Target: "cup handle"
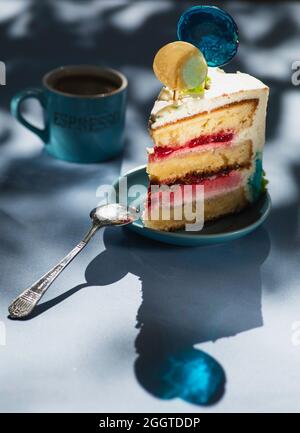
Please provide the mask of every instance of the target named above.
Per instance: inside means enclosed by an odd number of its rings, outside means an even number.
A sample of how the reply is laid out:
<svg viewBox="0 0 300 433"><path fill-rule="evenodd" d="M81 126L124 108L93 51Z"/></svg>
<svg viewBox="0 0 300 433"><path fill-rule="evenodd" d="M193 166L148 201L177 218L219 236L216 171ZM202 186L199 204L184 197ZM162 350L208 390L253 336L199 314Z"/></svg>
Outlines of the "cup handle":
<svg viewBox="0 0 300 433"><path fill-rule="evenodd" d="M13 98L11 102L11 112L14 117L22 124L31 131L36 134L41 138L44 143L48 143L48 130L47 126L43 129L36 127L27 121L23 116L21 110L21 105L24 100L31 98L36 98L44 109L46 105L45 95L42 89L34 88L30 88L19 92Z"/></svg>

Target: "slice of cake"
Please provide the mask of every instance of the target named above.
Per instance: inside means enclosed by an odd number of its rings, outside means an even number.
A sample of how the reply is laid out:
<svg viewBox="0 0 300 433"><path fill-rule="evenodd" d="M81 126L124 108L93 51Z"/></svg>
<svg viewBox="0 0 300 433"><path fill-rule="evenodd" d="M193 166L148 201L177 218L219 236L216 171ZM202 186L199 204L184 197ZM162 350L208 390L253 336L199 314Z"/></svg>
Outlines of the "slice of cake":
<svg viewBox="0 0 300 433"><path fill-rule="evenodd" d="M167 220L163 214L163 201L160 193L153 193L153 186L169 186L178 185L181 191L185 185L190 185L192 189L199 185L204 187L204 220L209 221L241 210L254 201L258 199L262 192L262 156L265 139L265 126L266 112L269 90L261 81L247 74L241 73L226 73L218 68L209 68L210 88L200 93L188 90L175 92L165 87L161 92L152 110L149 128L155 146L150 149L147 170L150 182L147 202L144 217L145 227L161 230L175 230L184 228L188 224L193 224L191 220L187 221L182 211L182 217L178 219L178 213L174 212L176 206L183 206L187 199L191 201L195 199L193 193L177 203L173 198L170 202L171 209L170 216ZM151 212L154 208L159 212Z"/></svg>

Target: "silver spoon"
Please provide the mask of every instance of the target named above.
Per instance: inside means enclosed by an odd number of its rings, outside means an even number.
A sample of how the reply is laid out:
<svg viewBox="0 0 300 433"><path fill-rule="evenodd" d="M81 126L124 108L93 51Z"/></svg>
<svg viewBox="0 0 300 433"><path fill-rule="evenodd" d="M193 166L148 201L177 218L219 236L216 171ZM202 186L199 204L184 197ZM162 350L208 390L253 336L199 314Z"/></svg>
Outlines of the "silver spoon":
<svg viewBox="0 0 300 433"><path fill-rule="evenodd" d="M27 317L32 311L53 282L74 258L80 253L97 231L101 228L107 226L121 226L129 224L133 222L139 218L139 213L135 208L131 208L118 204L110 204L98 207L91 211L90 216L93 223L91 228L80 243L64 258L55 266L31 286L21 293L11 304L8 309L10 317L15 319Z"/></svg>

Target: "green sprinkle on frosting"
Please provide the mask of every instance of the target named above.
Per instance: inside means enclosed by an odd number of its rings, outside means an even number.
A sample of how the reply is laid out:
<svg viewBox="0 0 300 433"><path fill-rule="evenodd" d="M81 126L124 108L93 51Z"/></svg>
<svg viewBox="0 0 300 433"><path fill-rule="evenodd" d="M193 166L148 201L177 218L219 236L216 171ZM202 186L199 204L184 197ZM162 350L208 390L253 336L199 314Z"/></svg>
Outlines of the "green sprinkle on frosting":
<svg viewBox="0 0 300 433"><path fill-rule="evenodd" d="M204 85L205 90L206 90L210 89L211 85L211 79L208 75L205 80Z"/></svg>
<svg viewBox="0 0 300 433"><path fill-rule="evenodd" d="M211 78L207 76L205 79L199 86L192 89L181 91L180 94L185 95L202 96L204 93L204 91L209 89L211 85Z"/></svg>
<svg viewBox="0 0 300 433"><path fill-rule="evenodd" d="M263 169L262 176L261 187L262 193L266 193L268 189L267 186L269 183L268 179L266 178L266 174L264 170Z"/></svg>

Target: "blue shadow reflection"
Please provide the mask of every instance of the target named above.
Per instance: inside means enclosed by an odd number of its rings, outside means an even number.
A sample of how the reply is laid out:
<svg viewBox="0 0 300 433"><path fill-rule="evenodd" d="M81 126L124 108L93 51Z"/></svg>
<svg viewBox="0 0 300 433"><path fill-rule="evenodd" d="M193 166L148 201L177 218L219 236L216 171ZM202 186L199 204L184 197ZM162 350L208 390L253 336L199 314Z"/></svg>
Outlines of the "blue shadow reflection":
<svg viewBox="0 0 300 433"><path fill-rule="evenodd" d="M267 257L270 249L270 240L266 230L262 229L243 239L224 245L187 249L152 242L126 230L107 229L104 234L106 250L92 261L86 271L87 285L103 285L110 284L121 279L129 272L139 276L142 284L142 302L137 315L137 327L139 331L136 341L137 358L135 364L135 374L141 385L154 396L163 399L180 398L193 404L204 405L212 404L220 399L224 392L226 378L222 366L208 354L193 347L198 343L212 341L262 326L263 322L261 307L261 284L260 267Z"/></svg>

